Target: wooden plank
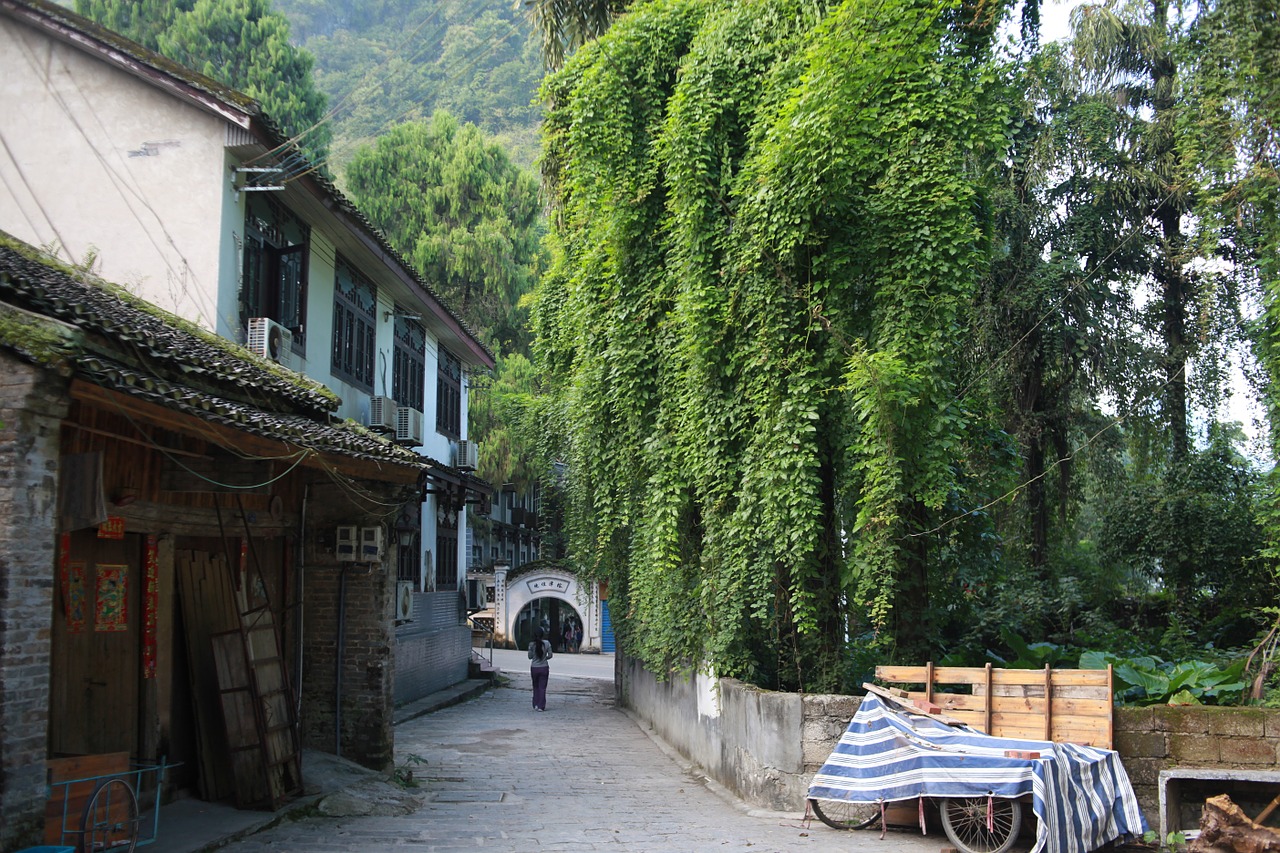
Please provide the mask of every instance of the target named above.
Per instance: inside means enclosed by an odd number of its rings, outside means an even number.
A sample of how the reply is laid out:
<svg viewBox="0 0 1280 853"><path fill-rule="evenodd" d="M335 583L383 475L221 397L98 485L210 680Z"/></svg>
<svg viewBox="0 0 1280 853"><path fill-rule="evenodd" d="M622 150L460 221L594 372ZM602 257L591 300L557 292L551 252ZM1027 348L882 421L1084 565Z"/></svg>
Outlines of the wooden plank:
<svg viewBox="0 0 1280 853"><path fill-rule="evenodd" d="M218 703L217 682L209 640L212 634L234 626L234 609L228 613L227 600L230 587L224 560L205 551L181 551L176 555L175 562L178 572L180 602L182 607L193 713L196 730L200 794L204 799L214 802L230 798L234 792L233 776L224 734L215 710Z"/></svg>
<svg viewBox="0 0 1280 853"><path fill-rule="evenodd" d="M937 685L980 685L986 682L986 667L934 667L933 672L933 683ZM1107 670L1051 670L1054 689L1069 686L1108 686ZM892 683L924 684L928 671L928 666L881 666L876 668L876 679ZM993 685L1044 685L1044 675L1042 670L1029 670L992 668Z"/></svg>
<svg viewBox="0 0 1280 853"><path fill-rule="evenodd" d="M876 668L877 679L887 682L924 687L907 693L909 701L918 700L933 702L940 710L976 729L993 735L1038 740L1070 741L1111 748L1113 735L1112 674L1110 670L1055 670L1049 667L1035 670L998 669L991 667L934 667L931 663L924 666L888 666ZM939 687L956 687L955 692L938 691Z"/></svg>
<svg viewBox="0 0 1280 853"><path fill-rule="evenodd" d="M868 691L888 700L892 705L902 708L916 714L933 718L947 724L954 724L962 721L940 714L929 713L914 705L911 700L895 695L891 690L868 683L864 683L863 687Z"/></svg>
<svg viewBox="0 0 1280 853"><path fill-rule="evenodd" d="M271 796L275 806L302 791L300 752L292 694L281 654L278 632L270 608L264 608L253 615L257 622L251 627L246 627L244 631L254 689L258 699L260 735L265 754Z"/></svg>
<svg viewBox="0 0 1280 853"><path fill-rule="evenodd" d="M109 753L48 759L46 763L50 794L46 804L44 840L45 845L62 845L64 830L78 829L88 800L100 781L94 778L127 772L130 768L130 754L126 752ZM87 780L66 785L56 784L73 780ZM78 840L78 836L67 836L70 842Z"/></svg>

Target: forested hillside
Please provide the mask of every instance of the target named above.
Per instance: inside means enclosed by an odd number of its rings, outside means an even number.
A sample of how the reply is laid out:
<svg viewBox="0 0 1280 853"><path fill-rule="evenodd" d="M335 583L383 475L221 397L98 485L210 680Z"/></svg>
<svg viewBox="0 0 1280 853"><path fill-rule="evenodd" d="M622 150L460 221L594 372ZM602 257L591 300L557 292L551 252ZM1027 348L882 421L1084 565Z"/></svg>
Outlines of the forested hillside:
<svg viewBox="0 0 1280 853"><path fill-rule="evenodd" d="M429 118L436 110L445 110L463 122L474 123L505 146L515 162L529 168L537 155L537 130L542 110L533 104L544 67L525 16L505 0L369 0L276 0L276 6L292 23L294 42L316 56L315 81L328 96L334 113L332 161L345 166L359 145L368 144L399 122Z"/></svg>

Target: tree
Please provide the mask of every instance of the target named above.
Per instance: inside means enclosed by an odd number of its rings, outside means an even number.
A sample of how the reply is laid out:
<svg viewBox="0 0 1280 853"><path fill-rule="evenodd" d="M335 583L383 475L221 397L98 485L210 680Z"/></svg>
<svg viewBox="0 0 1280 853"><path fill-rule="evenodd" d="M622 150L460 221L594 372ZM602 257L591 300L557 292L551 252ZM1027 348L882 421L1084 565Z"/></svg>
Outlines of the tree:
<svg viewBox="0 0 1280 853"><path fill-rule="evenodd" d="M313 166L324 166L332 133L325 122L326 98L315 86L312 77L314 57L290 44L289 22L273 9L270 0L185 0L176 4L151 0L77 0L78 11L175 61L254 98L289 137L295 137Z"/></svg>
<svg viewBox="0 0 1280 853"><path fill-rule="evenodd" d="M151 50L159 52L159 38L172 24L177 15L190 10L196 0L76 0L76 11L113 31L123 35Z"/></svg>
<svg viewBox="0 0 1280 853"><path fill-rule="evenodd" d="M472 124L462 124L446 113L437 113L430 122L403 123L378 139L376 145L359 150L347 170L347 181L354 200L390 241L487 342L504 352L527 352L528 344L521 298L532 289L543 265L540 245L544 229L535 178L512 163L503 150Z"/></svg>
<svg viewBox="0 0 1280 853"><path fill-rule="evenodd" d="M469 433L479 441L480 455L477 474L490 482L502 484L512 483L520 493L530 489L548 474L551 462L538 442L542 432L540 422L544 402L541 396L540 377L527 357L518 352L499 357L492 381L473 384L469 410Z"/></svg>
<svg viewBox="0 0 1280 853"><path fill-rule="evenodd" d="M540 41L543 59L548 69L557 70L563 67L566 57L580 47L604 34L617 16L630 5L629 0L525 0L535 32Z"/></svg>
<svg viewBox="0 0 1280 853"><path fill-rule="evenodd" d="M277 7L290 17L300 44L317 56L316 83L329 95L334 113L334 159L345 166L360 145L369 144L395 124L429 119L433 113L442 109L496 137L520 165L530 169L537 156L537 127L543 111L534 101L543 71L537 45L519 11L510 4L486 5L477 0L444 0L428 4L412 0L376 0L367 3L350 0L277 0Z"/></svg>
<svg viewBox="0 0 1280 853"><path fill-rule="evenodd" d="M974 7L908 0L884 4L712 3L695 0L661 0L632 9L549 81L544 172L553 195L555 261L537 296L538 354L563 418L561 450L571 469L571 552L586 571L608 579L624 649L660 673L670 666L708 663L716 672L783 688L831 689L845 679L844 639L850 630L892 630L906 655L928 646L929 555L947 535L932 530L959 485L955 454L974 437L956 381L965 310L988 259L985 183L991 161L1008 143L1003 88L987 57L993 21Z"/></svg>

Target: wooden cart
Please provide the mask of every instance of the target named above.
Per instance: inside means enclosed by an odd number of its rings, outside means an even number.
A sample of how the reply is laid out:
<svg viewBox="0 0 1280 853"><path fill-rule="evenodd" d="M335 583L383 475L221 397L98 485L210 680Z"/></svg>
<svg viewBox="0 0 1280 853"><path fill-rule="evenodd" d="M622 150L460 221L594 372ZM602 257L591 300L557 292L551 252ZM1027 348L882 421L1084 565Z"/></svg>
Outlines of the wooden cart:
<svg viewBox="0 0 1280 853"><path fill-rule="evenodd" d="M128 752L118 752L48 760L49 796L46 807L45 844L72 847L79 853L98 853L109 850L125 853L155 841L158 831L160 798L166 769L177 765L167 764L163 759L157 764L131 764Z"/></svg>

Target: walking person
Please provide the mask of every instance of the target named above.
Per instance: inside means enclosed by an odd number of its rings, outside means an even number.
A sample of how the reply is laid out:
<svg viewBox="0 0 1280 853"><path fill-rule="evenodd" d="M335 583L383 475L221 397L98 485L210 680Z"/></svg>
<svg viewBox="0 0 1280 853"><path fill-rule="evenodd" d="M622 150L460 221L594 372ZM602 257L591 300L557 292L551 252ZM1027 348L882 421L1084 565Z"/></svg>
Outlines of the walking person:
<svg viewBox="0 0 1280 853"><path fill-rule="evenodd" d="M552 656L552 650L551 643L545 639L544 629L540 627L534 631L534 641L529 645L528 656L531 662L530 668L533 690L533 708L540 712L546 710L546 690L549 677L549 661Z"/></svg>

